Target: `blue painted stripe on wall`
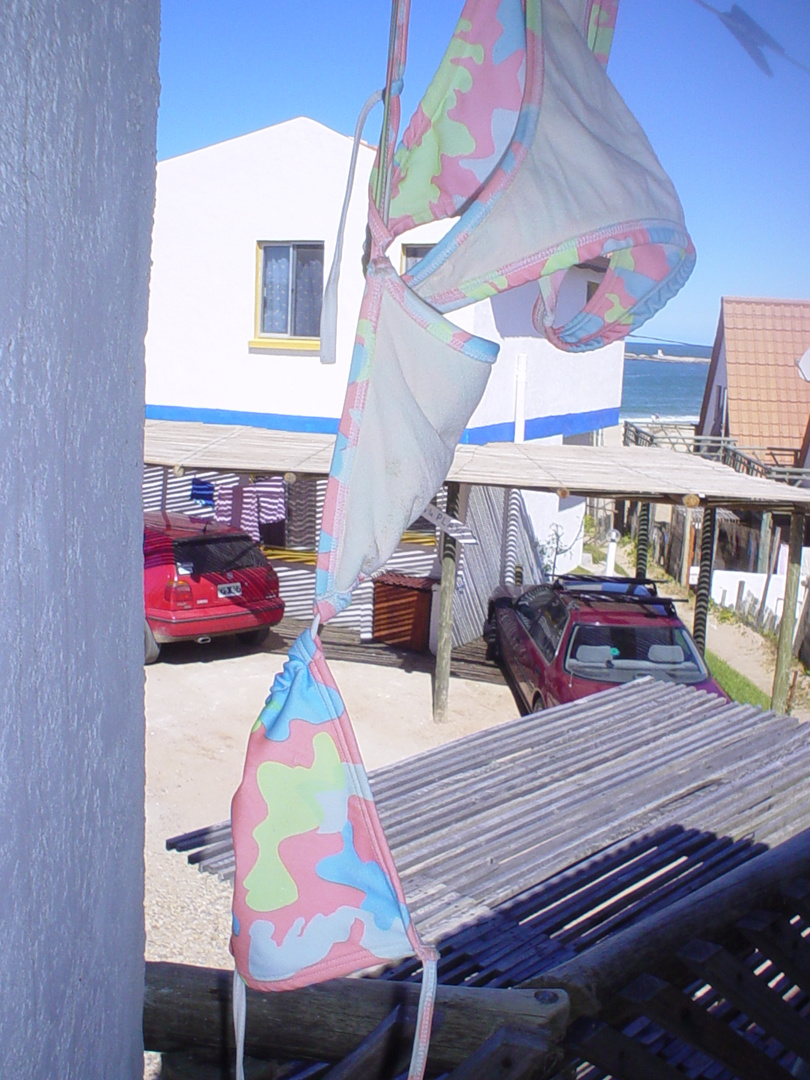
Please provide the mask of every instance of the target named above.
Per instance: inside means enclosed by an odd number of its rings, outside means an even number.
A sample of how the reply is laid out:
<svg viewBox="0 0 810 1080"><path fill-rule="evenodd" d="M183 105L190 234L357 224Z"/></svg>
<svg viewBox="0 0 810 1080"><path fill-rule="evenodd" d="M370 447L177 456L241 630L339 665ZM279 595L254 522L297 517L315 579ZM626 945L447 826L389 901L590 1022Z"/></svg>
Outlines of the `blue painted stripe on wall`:
<svg viewBox="0 0 810 1080"><path fill-rule="evenodd" d="M525 423L524 436L527 441L552 436L580 434L604 427L619 425L619 407L578 413L573 413L527 419ZM488 442L513 441L515 434L515 425L512 421L466 429L461 438L461 444L481 445Z"/></svg>
<svg viewBox="0 0 810 1080"><path fill-rule="evenodd" d="M515 426L513 422L503 422L505 423L494 424L473 428L468 428L463 432L460 442L464 444L482 445L488 442L514 442Z"/></svg>
<svg viewBox="0 0 810 1080"><path fill-rule="evenodd" d="M543 417L527 420L525 424L525 439L530 440L557 435L573 435L619 424L619 407L607 409Z"/></svg>
<svg viewBox="0 0 810 1080"><path fill-rule="evenodd" d="M338 429L338 418L299 416L176 406L145 405L145 417L149 419L208 423L214 425L239 425L292 432L336 434ZM577 413L573 413L529 419L525 423L525 439L530 440L558 435L578 434L619 424L619 408L613 408ZM461 444L480 445L490 442L510 442L514 440L515 430L514 422L503 422L466 429L461 438Z"/></svg>
<svg viewBox="0 0 810 1080"><path fill-rule="evenodd" d="M215 425L239 425L276 430L309 433L337 434L339 420L337 418L300 416L188 407L147 405L145 409L145 417L149 419L207 423Z"/></svg>

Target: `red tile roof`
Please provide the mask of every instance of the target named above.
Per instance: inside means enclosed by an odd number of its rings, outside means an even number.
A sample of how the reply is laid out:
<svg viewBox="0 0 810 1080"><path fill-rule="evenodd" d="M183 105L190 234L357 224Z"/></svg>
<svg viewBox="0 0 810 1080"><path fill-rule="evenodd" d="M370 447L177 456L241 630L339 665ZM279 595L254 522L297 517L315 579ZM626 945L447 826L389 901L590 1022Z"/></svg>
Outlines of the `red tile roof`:
<svg viewBox="0 0 810 1080"><path fill-rule="evenodd" d="M728 388L728 431L741 447L788 447L798 451L802 444L810 415L810 382L805 382L795 363L810 346L810 300L782 300L759 298L723 297L721 311L704 402L704 413L721 347L724 342ZM705 418L701 416L701 431Z"/></svg>

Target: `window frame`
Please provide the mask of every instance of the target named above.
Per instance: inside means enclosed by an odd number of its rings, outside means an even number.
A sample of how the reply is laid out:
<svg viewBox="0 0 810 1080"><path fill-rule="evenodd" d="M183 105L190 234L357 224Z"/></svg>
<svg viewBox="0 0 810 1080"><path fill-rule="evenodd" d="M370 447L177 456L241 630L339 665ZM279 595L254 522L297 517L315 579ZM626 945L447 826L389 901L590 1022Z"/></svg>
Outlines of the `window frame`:
<svg viewBox="0 0 810 1080"><path fill-rule="evenodd" d="M264 254L266 247L287 248L290 253L290 279L288 285L288 325L292 324L294 318L295 286L295 253L298 248L319 247L324 255L322 269L325 269L325 245L323 241L315 240L264 240L256 242L254 317L254 333L248 344L251 349L282 351L318 352L320 348L320 335L310 336L296 335L292 333L266 332L262 330L263 302Z"/></svg>
<svg viewBox="0 0 810 1080"><path fill-rule="evenodd" d="M411 269L424 259L436 245L436 241L427 243L403 243L401 247L400 266L401 264L401 274L405 274L409 273Z"/></svg>

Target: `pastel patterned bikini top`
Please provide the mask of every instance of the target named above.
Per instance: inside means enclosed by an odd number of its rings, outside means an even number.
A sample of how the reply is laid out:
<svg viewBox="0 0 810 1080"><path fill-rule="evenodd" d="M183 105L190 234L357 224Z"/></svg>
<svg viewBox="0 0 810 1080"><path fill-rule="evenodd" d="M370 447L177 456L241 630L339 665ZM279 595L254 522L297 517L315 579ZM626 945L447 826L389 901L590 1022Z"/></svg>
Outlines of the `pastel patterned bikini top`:
<svg viewBox="0 0 810 1080"><path fill-rule="evenodd" d="M498 346L460 330L444 316L452 310L535 281L534 326L565 351L594 349L624 336L658 311L688 279L695 257L677 196L642 130L605 74L618 0L467 0L443 61L394 154L399 98L391 98L388 135L378 152L369 201L370 259L344 406L329 481L318 562L317 611L324 621L346 606L358 581L380 568L393 552L405 528L422 513L446 476L457 443L486 386ZM458 218L440 242L404 276L398 275L385 254L393 239L414 226L454 216ZM561 325L556 320L557 300L568 269L593 261L605 271L593 296ZM322 343L327 353L334 338L328 319L322 321ZM404 42L392 68L395 87L404 66ZM388 154L389 170L376 200L373 194Z"/></svg>
<svg viewBox="0 0 810 1080"><path fill-rule="evenodd" d="M499 348L452 325L445 313L517 286L537 282L534 326L562 350L593 349L621 337L652 315L678 290L691 272L694 256L677 196L639 126L604 73L619 0L468 0L441 65L398 146L399 92L404 67L408 0L394 0L397 19L387 81L387 121L369 190L370 252L347 389L326 494L316 572L315 625L300 636L250 736L243 780L231 807L236 870L232 948L238 970L234 996L238 1030L244 1031L244 984L267 991L298 987L413 953L423 961L423 989L410 1077L417 1080L424 1074L436 971L437 952L418 938L374 804L348 716L320 648L316 627L346 607L358 582L386 563L406 527L422 513L446 477L454 450L485 388ZM451 217L458 219L438 244L407 275L398 275L385 253L394 238L416 225ZM568 269L594 259L604 270L600 286L577 313L559 325L555 308ZM322 360L333 354L342 229L321 315Z"/></svg>

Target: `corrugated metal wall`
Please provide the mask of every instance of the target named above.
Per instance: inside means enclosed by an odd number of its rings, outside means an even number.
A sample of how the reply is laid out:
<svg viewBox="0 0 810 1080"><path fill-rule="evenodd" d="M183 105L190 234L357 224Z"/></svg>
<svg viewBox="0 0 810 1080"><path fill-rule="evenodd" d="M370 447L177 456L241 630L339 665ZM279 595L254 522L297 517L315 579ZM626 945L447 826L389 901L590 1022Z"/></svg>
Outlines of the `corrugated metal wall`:
<svg viewBox="0 0 810 1080"><path fill-rule="evenodd" d="M533 528L520 493L516 490L474 486L470 490L465 520L479 540L477 545L461 545L454 609L453 646L461 646L481 636L490 596L496 587L520 566L526 585L543 580ZM157 466L145 466L143 482L144 510L161 509L165 495L165 509L210 518L214 509L191 498L192 480L213 482L215 489L251 482L249 477L231 473L188 470L181 476ZM287 548L311 552L316 550L326 484L326 477L300 476L287 487ZM314 591L314 565L309 561L295 562L292 550L290 560L274 560L287 617L305 619L312 618ZM440 576L438 549L431 544L402 543L384 568L419 577ZM334 624L354 628L366 639L372 638L373 612L373 582L369 581L359 587L349 608L333 619ZM444 488L435 501L442 508L446 503Z"/></svg>
<svg viewBox="0 0 810 1080"><path fill-rule="evenodd" d="M477 545L462 545L454 607L453 646L461 646L481 636L487 613L488 602L494 590L517 567L521 568L524 582L528 585L545 580L533 528L520 492L514 489L474 486L470 490L465 521L478 539Z"/></svg>

